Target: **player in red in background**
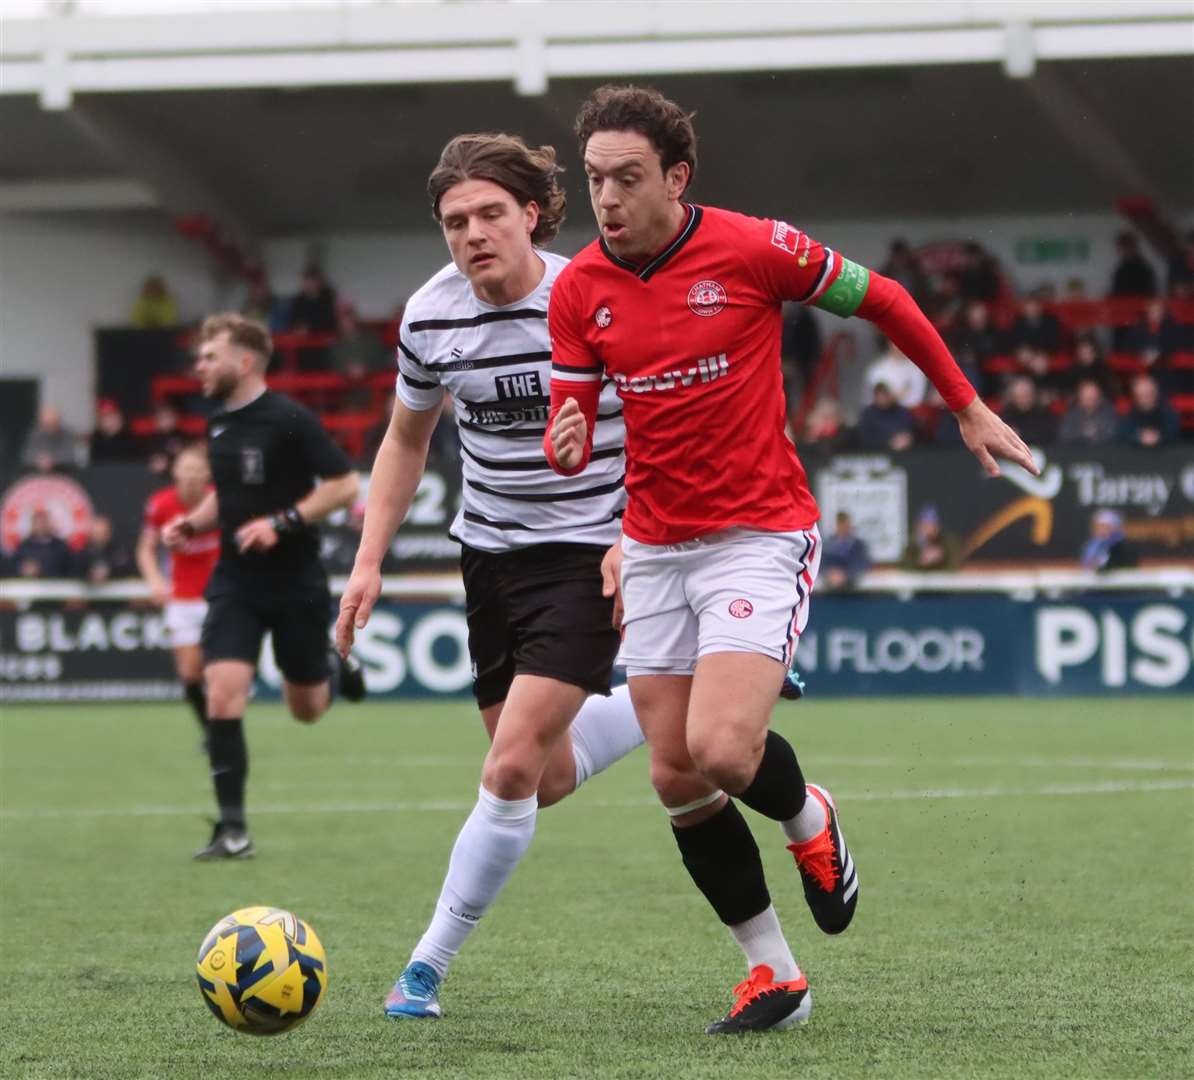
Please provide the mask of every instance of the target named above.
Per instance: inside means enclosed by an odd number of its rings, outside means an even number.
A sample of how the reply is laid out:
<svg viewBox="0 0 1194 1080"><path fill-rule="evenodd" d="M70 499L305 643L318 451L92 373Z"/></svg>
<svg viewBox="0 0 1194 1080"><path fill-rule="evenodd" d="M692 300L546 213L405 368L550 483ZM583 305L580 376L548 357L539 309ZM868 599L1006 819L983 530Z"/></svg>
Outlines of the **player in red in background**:
<svg viewBox="0 0 1194 1080"><path fill-rule="evenodd" d="M712 1034L785 1027L808 1018L812 1002L771 903L757 846L732 797L779 824L794 856L815 921L827 933L843 932L854 915L859 879L827 791L805 782L792 747L767 724L803 625L820 557L818 510L793 446L787 439L780 361L781 303L790 299L870 320L927 374L958 419L963 439L989 473L997 476L996 453L1037 472L1024 442L979 400L932 326L899 284L859 266L789 225L682 201L697 163L691 117L655 90L603 86L582 106L576 124L600 239L584 249L556 280L549 307L552 418L543 444L552 467L568 476L586 468L602 379L615 381L625 410L628 501L621 544L603 568L610 592L619 586L624 607L622 654L636 712L650 748L652 782L670 817L685 867L745 953L749 972L728 1015L707 1028Z"/></svg>
<svg viewBox="0 0 1194 1080"><path fill-rule="evenodd" d="M166 524L197 506L212 488L206 451L201 444L185 447L175 459L172 471L174 486L157 491L147 502L143 527L136 549L137 564L155 602L163 607L174 655L176 671L183 685L184 695L194 711L205 738L207 733L206 705L203 684L203 658L200 646L200 634L207 607L203 594L219 554L219 531L215 529L195 535L170 554L170 581L164 578L159 567L158 550L162 530Z"/></svg>

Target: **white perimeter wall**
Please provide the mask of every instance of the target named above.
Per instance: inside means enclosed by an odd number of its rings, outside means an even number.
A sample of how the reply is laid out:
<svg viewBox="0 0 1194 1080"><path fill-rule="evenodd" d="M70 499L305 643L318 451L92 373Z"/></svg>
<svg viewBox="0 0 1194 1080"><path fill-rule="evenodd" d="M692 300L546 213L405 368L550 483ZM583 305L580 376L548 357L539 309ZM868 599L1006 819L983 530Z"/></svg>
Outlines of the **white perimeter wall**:
<svg viewBox="0 0 1194 1080"><path fill-rule="evenodd" d="M175 234L166 220L150 214L116 219L92 216L0 215L0 375L40 377L43 384L42 401L61 407L69 423L82 429L90 428L94 402L93 330L96 326L125 324L145 275L162 272L177 298L182 319L191 322L217 307L237 304L240 296L221 284L201 249ZM893 236L904 236L914 245L940 240L976 239L995 254L1023 290L1049 280L1061 286L1071 277L1083 277L1094 296L1105 292L1115 257L1113 239L1123 223L1114 214L912 220L828 221L797 217L792 222L860 263L879 265ZM367 318L385 318L448 258L442 240L431 226L415 234L338 234L316 238L277 238L267 243L266 258L276 292L295 292L302 266L313 251L319 253L330 280ZM1087 260L1024 267L1015 261L1016 242L1035 238L1085 240L1090 247ZM592 237L587 217L553 243L553 249L571 255ZM825 316L826 329L852 328L859 341L859 365L871 355L871 338L855 320L845 323ZM848 385L858 373L842 372Z"/></svg>

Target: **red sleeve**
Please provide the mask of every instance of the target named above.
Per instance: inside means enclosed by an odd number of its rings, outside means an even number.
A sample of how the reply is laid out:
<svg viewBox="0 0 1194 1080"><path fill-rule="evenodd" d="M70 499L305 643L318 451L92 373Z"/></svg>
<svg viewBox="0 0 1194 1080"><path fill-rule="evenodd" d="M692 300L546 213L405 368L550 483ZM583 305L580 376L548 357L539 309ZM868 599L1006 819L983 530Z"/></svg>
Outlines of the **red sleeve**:
<svg viewBox="0 0 1194 1080"><path fill-rule="evenodd" d="M854 313L876 325L900 351L921 369L941 395L950 411L956 412L968 406L976 396L976 392L960 369L937 331L909 294L898 282L871 271L865 295Z"/></svg>
<svg viewBox="0 0 1194 1080"><path fill-rule="evenodd" d="M935 328L900 284L854 263L785 222L743 218L750 241L751 260L765 293L775 300L798 300L842 316L858 315L874 323L932 382L952 412L968 406L976 395Z"/></svg>
<svg viewBox="0 0 1194 1080"><path fill-rule="evenodd" d="M165 517L165 501L162 496L166 492L159 491L150 497L145 506L144 521L145 526L159 529L163 527L166 522Z"/></svg>
<svg viewBox="0 0 1194 1080"><path fill-rule="evenodd" d="M603 365L583 336L583 325L580 321L569 285L571 278L564 276L553 285L548 310L548 322L552 349L551 406L543 444L547 459L552 469L564 475L576 475L586 468L591 457L597 410L602 383ZM556 415L569 398L574 398L580 407L587 423L586 443L579 463L572 469L563 469L556 460L551 441L551 433Z"/></svg>
<svg viewBox="0 0 1194 1080"><path fill-rule="evenodd" d="M837 267L832 252L807 234L782 221L740 216L739 239L747 249L749 263L761 289L767 297L778 302L787 301L813 302L826 288L836 273Z"/></svg>

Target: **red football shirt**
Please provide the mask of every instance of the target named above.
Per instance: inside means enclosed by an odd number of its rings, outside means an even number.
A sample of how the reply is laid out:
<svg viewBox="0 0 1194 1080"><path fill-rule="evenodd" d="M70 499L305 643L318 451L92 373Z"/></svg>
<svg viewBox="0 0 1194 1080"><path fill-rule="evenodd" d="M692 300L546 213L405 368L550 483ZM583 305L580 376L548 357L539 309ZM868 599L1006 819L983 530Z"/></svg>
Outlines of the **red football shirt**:
<svg viewBox="0 0 1194 1080"><path fill-rule="evenodd" d="M553 360L552 415L569 395L585 407L591 437L596 396L603 374L615 380L625 411L628 503L622 528L629 537L650 544L674 543L737 525L779 532L809 528L820 514L791 441L785 435L785 403L780 365L781 305L787 299L820 304L840 314L860 313L883 327L930 374L952 408L962 408L974 394L931 327L894 283L851 263L790 225L709 207L688 206L685 225L668 247L647 263L637 267L616 257L599 240L588 246L559 274L548 305Z"/></svg>
<svg viewBox="0 0 1194 1080"><path fill-rule="evenodd" d="M176 599L185 600L202 598L204 590L219 556L220 542L219 529L194 535L179 548L171 552L172 595ZM174 488L170 487L157 492L147 501L144 520L146 525L160 530L170 521L187 511Z"/></svg>

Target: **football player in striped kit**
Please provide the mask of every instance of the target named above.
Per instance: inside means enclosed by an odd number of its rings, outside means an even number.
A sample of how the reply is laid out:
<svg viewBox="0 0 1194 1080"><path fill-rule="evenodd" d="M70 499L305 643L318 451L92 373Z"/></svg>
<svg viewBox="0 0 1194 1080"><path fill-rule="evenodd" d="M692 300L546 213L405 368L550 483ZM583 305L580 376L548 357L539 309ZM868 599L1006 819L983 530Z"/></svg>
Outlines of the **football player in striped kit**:
<svg viewBox="0 0 1194 1080"><path fill-rule="evenodd" d="M643 738L624 687L610 694L610 677L620 638L613 625L614 583L602 581L602 559L620 536L624 465L621 405L612 383L602 391L595 415L592 465L583 478L563 478L550 468L542 450L550 399L549 293L568 260L540 249L556 235L565 211L553 149L532 149L515 136L461 135L447 144L427 187L453 260L410 298L400 329L396 399L392 420L373 467L361 542L337 623L337 645L346 652L379 596L381 557L412 503L445 395L451 395L462 448L463 504L450 532L460 542L475 696L492 743L483 765L478 802L457 837L432 921L384 1004L391 1017L440 1017L439 989L451 961L498 894L532 841L538 808L552 804L641 744Z"/></svg>

